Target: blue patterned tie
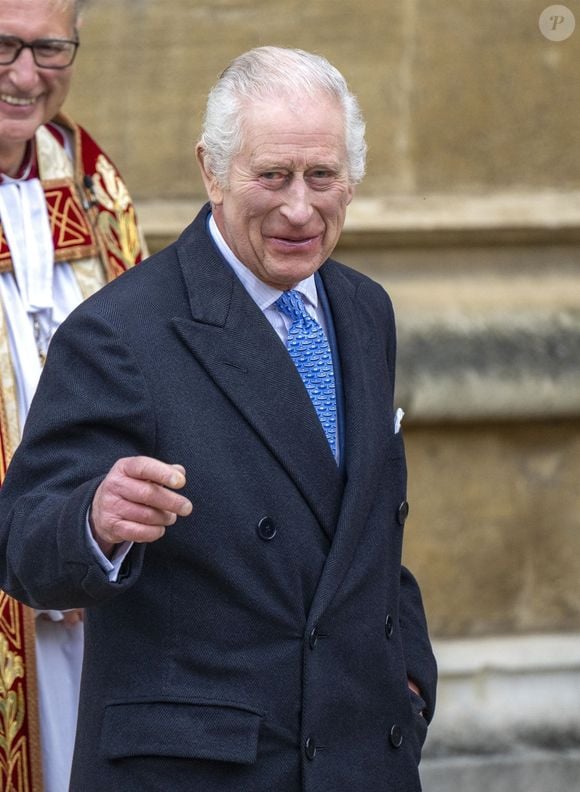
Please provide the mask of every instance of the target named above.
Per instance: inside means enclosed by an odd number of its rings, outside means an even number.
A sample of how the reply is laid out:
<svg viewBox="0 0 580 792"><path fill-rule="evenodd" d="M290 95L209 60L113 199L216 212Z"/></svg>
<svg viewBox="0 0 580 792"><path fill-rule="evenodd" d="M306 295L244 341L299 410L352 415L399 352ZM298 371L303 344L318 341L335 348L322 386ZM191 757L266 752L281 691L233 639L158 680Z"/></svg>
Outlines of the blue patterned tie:
<svg viewBox="0 0 580 792"><path fill-rule="evenodd" d="M307 312L300 294L294 290L284 292L276 301L277 307L292 320L288 335L287 348L309 394L334 455L336 455L336 429L337 423L335 385L331 351L324 332L321 327Z"/></svg>

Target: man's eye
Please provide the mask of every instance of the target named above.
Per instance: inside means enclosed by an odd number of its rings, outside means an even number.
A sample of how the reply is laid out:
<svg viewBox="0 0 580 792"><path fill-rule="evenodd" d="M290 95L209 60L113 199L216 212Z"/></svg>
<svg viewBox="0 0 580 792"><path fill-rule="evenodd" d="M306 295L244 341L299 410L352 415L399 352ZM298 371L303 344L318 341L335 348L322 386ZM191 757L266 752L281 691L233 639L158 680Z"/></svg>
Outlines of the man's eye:
<svg viewBox="0 0 580 792"><path fill-rule="evenodd" d="M281 187L285 182L287 177L286 173L278 171L268 171L261 174L260 178L264 182L270 187Z"/></svg>
<svg viewBox="0 0 580 792"><path fill-rule="evenodd" d="M307 177L308 181L315 187L323 187L332 183L336 176L335 172L325 169L320 168L308 172Z"/></svg>
<svg viewBox="0 0 580 792"><path fill-rule="evenodd" d="M51 57L60 55L64 51L66 50L66 44L58 42L48 42L44 43L40 42L35 45L35 50L40 56L45 57Z"/></svg>
<svg viewBox="0 0 580 792"><path fill-rule="evenodd" d="M19 47L19 41L10 37L0 37L0 52L3 54L13 54Z"/></svg>

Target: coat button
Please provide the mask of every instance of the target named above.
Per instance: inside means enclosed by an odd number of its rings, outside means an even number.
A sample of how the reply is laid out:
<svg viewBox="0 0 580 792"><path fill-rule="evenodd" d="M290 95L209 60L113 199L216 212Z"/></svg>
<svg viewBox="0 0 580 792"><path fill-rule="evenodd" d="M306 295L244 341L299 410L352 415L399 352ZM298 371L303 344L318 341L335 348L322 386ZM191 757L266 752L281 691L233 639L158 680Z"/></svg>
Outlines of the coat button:
<svg viewBox="0 0 580 792"><path fill-rule="evenodd" d="M403 742L403 736L402 731L399 725L395 724L391 727L389 735L389 739L391 744L394 748L400 748Z"/></svg>
<svg viewBox="0 0 580 792"><path fill-rule="evenodd" d="M310 632L308 640L310 648L314 649L316 645L318 640L319 634L318 626L317 625L312 628Z"/></svg>
<svg viewBox="0 0 580 792"><path fill-rule="evenodd" d="M404 525L409 513L409 505L407 500L404 500L399 506L397 512L397 519L398 523L402 526Z"/></svg>
<svg viewBox="0 0 580 792"><path fill-rule="evenodd" d="M311 761L315 758L317 750L315 742L313 737L309 736L306 740L304 750L305 748L305 754L307 758Z"/></svg>
<svg viewBox="0 0 580 792"><path fill-rule="evenodd" d="M391 615L387 614L385 621L385 634L388 639L392 638L394 630L394 621Z"/></svg>
<svg viewBox="0 0 580 792"><path fill-rule="evenodd" d="M266 517L261 518L257 525L257 531L258 535L261 539L265 541L269 541L273 539L277 533L277 529L271 517L266 516Z"/></svg>

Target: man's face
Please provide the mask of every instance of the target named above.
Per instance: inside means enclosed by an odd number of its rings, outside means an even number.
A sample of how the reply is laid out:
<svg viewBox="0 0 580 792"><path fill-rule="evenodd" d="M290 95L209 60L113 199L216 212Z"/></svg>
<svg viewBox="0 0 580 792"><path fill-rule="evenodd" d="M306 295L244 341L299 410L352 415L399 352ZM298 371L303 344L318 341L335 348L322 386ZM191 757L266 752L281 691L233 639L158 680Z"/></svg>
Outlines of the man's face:
<svg viewBox="0 0 580 792"><path fill-rule="evenodd" d="M19 151L23 154L26 142L31 139L39 126L52 118L58 112L68 93L73 67L57 70L36 67L30 49L24 49L13 64L0 65L0 154L5 158L16 156ZM14 36L28 43L40 39L75 39L73 3L51 0L0 0L0 34Z"/></svg>
<svg viewBox="0 0 580 792"><path fill-rule="evenodd" d="M339 238L353 190L348 178L343 110L338 103L324 94L314 99L301 99L295 103L284 99L258 102L248 106L244 115L242 151L232 160L228 189L219 188L210 174L205 173L204 178L218 227L235 255L261 280L278 289L287 290L316 271L332 252Z"/></svg>

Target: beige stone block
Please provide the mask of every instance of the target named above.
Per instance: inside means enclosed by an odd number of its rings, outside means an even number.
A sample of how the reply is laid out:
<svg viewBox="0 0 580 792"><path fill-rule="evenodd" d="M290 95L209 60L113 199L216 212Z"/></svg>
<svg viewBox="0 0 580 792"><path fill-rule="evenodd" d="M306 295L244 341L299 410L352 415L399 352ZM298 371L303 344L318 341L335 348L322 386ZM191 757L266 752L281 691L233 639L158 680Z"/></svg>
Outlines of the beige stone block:
<svg viewBox="0 0 580 792"><path fill-rule="evenodd" d="M580 57L580 35L578 31L567 41L555 43L542 36L538 25L539 15L549 3L538 0L490 0L484 4L466 0L454 0L443 5L435 0L424 0L415 4L417 13L414 38L413 89L410 99L412 120L410 131L417 192L483 190L504 185L539 187L579 185L580 166L575 150L580 131L580 110L576 95L577 70Z"/></svg>
<svg viewBox="0 0 580 792"><path fill-rule="evenodd" d="M572 630L580 624L580 501L580 425L577 421L418 426L408 425L405 434L408 455L410 515L406 525L406 560L421 582L432 633L438 636L480 635L497 633Z"/></svg>

